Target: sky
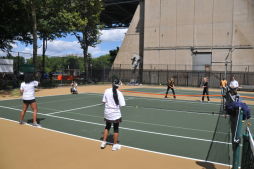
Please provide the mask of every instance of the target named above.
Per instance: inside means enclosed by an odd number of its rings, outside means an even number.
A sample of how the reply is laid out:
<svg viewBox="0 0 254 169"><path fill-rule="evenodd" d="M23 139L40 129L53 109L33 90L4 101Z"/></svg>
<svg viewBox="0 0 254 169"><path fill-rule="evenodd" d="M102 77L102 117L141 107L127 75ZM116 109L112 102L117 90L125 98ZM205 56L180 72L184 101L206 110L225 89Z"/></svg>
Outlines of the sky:
<svg viewBox="0 0 254 169"><path fill-rule="evenodd" d="M116 47L120 47L124 38L125 34L127 31L127 29L111 29L109 30L103 30L102 29L100 38L101 42L94 47L89 47L88 52L91 53L92 57L98 57L102 55L110 53L109 52L109 50L116 49ZM61 38L59 38L53 41L49 41L48 43L48 47L46 53L47 56L65 56L71 54L75 55L82 56L82 51L78 42L75 36L69 34L67 37ZM26 46L26 45L20 42L16 42L16 43L12 45L13 47L12 51L19 52L30 53L28 54L21 54L26 58L30 58L32 55L32 45L30 45ZM42 54L42 43L39 39L38 42L38 54ZM0 56L4 56L5 54L4 53L0 51Z"/></svg>

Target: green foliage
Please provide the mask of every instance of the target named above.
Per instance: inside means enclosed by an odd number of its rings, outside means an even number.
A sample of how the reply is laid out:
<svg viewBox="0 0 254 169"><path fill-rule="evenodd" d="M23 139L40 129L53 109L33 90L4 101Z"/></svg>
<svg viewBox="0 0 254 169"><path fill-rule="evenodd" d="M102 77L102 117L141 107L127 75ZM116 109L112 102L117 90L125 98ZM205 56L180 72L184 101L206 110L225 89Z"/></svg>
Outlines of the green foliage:
<svg viewBox="0 0 254 169"><path fill-rule="evenodd" d="M103 4L102 0L2 0L0 4L0 14L1 18L0 31L0 49L5 50L11 50L11 44L16 40L21 40L26 43L33 43L33 59L28 59L28 64L34 64L37 71L44 71L48 72L61 70L69 68L76 68L86 72L86 76L89 77L88 73L90 64L89 62L95 65L95 67L102 67L102 65L109 65L113 58L107 56L103 57L97 61L89 61L88 48L89 46L94 47L99 43L100 30L103 28L100 22L100 15L103 8ZM45 55L47 47L47 41L56 39L56 38L65 36L66 34L72 32L78 40L83 50L84 58L80 58L75 56L62 57L58 58L49 58ZM43 40L43 56L37 56L37 36ZM114 54L109 55L113 56Z"/></svg>
<svg viewBox="0 0 254 169"><path fill-rule="evenodd" d="M45 72L61 72L67 69L80 69L80 71L84 71L83 64L83 58L77 56L69 55L70 56L62 57L47 57L46 55L45 59L46 63L46 67ZM38 71L42 70L42 56L38 56L36 62L37 60L37 69ZM27 62L28 64L32 64L32 58L30 59L28 59Z"/></svg>
<svg viewBox="0 0 254 169"><path fill-rule="evenodd" d="M106 68L111 67L110 59L110 55L108 54L106 55L104 55L97 58L93 58L92 61L93 69L98 69L98 70Z"/></svg>
<svg viewBox="0 0 254 169"><path fill-rule="evenodd" d="M89 67L90 67L89 63L88 48L89 46L94 47L95 47L95 45L99 43L100 30L102 27L100 21L100 14L103 9L103 5L101 0L73 0L72 3L73 10L79 13L80 17L81 20L86 21L86 25L80 25L77 23L75 28L77 28L73 32L80 44L82 49L83 49L84 62L84 66L86 79L89 79Z"/></svg>
<svg viewBox="0 0 254 169"><path fill-rule="evenodd" d="M114 61L116 57L119 50L119 47L115 48L117 49L111 50L109 52L110 56L110 60L109 58L111 64L113 64Z"/></svg>
<svg viewBox="0 0 254 169"><path fill-rule="evenodd" d="M26 43L30 43L31 39L28 33L30 30L29 24L30 26L31 21L28 17L29 15L27 12L26 6L22 3L24 1L10 0L1 0L0 7L1 24L0 25L0 50L6 51L10 51L12 48L11 44L16 40L18 40L22 41Z"/></svg>
<svg viewBox="0 0 254 169"><path fill-rule="evenodd" d="M92 58L92 61L93 69L99 69L110 68L112 65L119 50L119 47L115 48L117 49L111 50L110 49L109 54L104 55L97 58Z"/></svg>
<svg viewBox="0 0 254 169"><path fill-rule="evenodd" d="M81 73L85 71L84 66L84 58L73 55L68 55L70 56L60 57L51 57L45 56L45 64L46 62L45 72L63 72L64 70L71 69L79 69ZM109 54L103 55L99 57L95 58L90 58L89 63L92 65L90 65L93 70L99 70L111 68L112 65L115 57L116 56L119 49L118 47L114 50L109 51ZM8 55L8 56L3 58L9 59L13 59L14 61L14 71L18 71L19 70L21 65L26 64L32 65L33 64L33 60L32 58L25 60L25 58L21 56L15 56ZM42 56L38 56L36 59L37 65L36 70L38 71L42 71Z"/></svg>

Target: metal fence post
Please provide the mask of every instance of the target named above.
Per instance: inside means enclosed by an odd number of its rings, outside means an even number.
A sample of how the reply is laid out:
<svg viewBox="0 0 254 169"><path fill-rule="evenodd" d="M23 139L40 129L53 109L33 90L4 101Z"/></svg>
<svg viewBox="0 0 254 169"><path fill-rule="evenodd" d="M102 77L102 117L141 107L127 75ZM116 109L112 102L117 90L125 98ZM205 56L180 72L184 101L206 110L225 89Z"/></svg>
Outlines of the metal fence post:
<svg viewBox="0 0 254 169"><path fill-rule="evenodd" d="M238 143L234 143L233 141L233 148L234 146L233 153L233 165L232 169L238 169L240 165L240 148L241 150L240 142ZM238 125L236 127L236 131L235 136L236 134L235 138L239 138L240 140L241 136L242 124L243 113L241 109L242 108L239 108L239 112L240 114L238 116Z"/></svg>
<svg viewBox="0 0 254 169"><path fill-rule="evenodd" d="M103 85L105 82L105 65L103 65Z"/></svg>

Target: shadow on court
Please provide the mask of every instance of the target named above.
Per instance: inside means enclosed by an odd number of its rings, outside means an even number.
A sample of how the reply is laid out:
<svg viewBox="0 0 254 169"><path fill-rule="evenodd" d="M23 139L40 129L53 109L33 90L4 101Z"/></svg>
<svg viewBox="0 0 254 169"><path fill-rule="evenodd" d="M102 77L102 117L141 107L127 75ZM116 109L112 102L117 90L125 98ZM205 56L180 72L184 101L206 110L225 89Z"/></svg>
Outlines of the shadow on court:
<svg viewBox="0 0 254 169"><path fill-rule="evenodd" d="M46 119L47 118L37 118L37 123L40 124L40 122ZM29 119L28 118L27 123L33 123L33 119Z"/></svg>
<svg viewBox="0 0 254 169"><path fill-rule="evenodd" d="M114 142L113 134L109 134L107 140L106 141L111 144L115 143ZM102 135L102 137L100 137L100 140L103 140L103 132L101 133ZM119 139L118 142L119 143L120 143Z"/></svg>
<svg viewBox="0 0 254 169"><path fill-rule="evenodd" d="M204 167L204 169L216 169L214 165L214 164L206 162L202 162L198 161L196 163L200 166Z"/></svg>

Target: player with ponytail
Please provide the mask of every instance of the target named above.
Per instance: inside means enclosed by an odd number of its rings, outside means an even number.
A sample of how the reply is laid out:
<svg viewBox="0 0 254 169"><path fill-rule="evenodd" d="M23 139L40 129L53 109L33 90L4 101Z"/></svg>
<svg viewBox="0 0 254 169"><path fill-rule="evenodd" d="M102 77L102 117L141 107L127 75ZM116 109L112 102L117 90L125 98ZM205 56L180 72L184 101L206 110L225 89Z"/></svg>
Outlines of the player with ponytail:
<svg viewBox="0 0 254 169"><path fill-rule="evenodd" d="M102 101L105 105L104 114L104 119L106 123L105 130L104 128L103 140L101 144L101 147L102 149L106 147L107 142L106 142L108 135L110 129L113 123L114 133L113 137L114 139L114 143L112 149L113 151L118 150L120 149L120 145L118 144L119 130L119 124L122 120L121 111L120 112L120 107L125 106L125 100L122 93L118 90L119 85L120 87L121 82L117 79L115 79L112 84L112 88L106 89L103 97Z"/></svg>

